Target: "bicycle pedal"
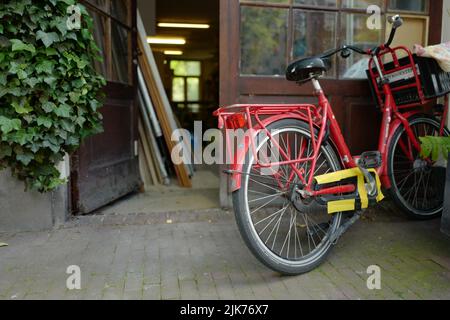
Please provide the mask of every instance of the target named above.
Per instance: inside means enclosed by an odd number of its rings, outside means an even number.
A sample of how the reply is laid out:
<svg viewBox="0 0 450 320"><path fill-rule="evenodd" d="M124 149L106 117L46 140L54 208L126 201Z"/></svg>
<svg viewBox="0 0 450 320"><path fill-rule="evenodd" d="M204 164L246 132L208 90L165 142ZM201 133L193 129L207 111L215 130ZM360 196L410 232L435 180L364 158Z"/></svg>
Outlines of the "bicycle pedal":
<svg viewBox="0 0 450 320"><path fill-rule="evenodd" d="M376 169L382 166L382 156L380 152L378 151L371 151L369 152L364 152L361 156L358 162L358 166L365 169Z"/></svg>

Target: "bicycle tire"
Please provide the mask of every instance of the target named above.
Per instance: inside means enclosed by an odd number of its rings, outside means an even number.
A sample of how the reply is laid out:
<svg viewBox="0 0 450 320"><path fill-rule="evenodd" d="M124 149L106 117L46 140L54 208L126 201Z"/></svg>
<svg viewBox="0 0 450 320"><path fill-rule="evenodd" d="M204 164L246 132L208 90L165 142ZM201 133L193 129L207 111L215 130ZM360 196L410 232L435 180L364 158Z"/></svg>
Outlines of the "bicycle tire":
<svg viewBox="0 0 450 320"><path fill-rule="evenodd" d="M242 185L241 189L233 193L233 203L236 220L240 233L246 245L257 259L266 266L274 271L284 275L297 275L309 272L319 266L324 261L334 245L330 240L332 234L338 229L342 222L342 212L332 216L333 224L329 232L329 238L325 239L320 250L315 254L304 260L298 259L294 261L283 258L273 253L261 240L253 224L248 203L248 175L242 174ZM291 119L287 119L276 122L268 127L274 137L281 132L292 129L305 135L311 137L309 126L305 123L298 120ZM333 148L329 145L323 145L321 149L334 172L341 169L341 165ZM249 174L254 161L253 154L249 149L246 159L243 172ZM295 225L295 230L297 230L297 225ZM265 142L263 141L258 148Z"/></svg>
<svg viewBox="0 0 450 320"><path fill-rule="evenodd" d="M399 146L399 142L406 133L405 128L401 125L394 134L389 147L388 168L388 176L391 182L390 193L395 203L409 218L416 220L428 220L437 218L441 216L443 208L443 200L445 181L445 169L437 167L429 167L430 171L425 172L425 168L417 168L416 162L419 163L419 154L416 155L417 160L412 165L411 173L407 173L408 165L402 161ZM440 130L440 124L435 118L424 115L414 117L409 120L413 131L421 125L430 134L434 134ZM419 205L418 196L418 192L423 193L422 203L426 203L430 198L430 204L428 208L423 204L421 208ZM435 192L428 192L427 188L430 182ZM445 128L445 135L449 136L450 134L447 128ZM401 171L406 173L407 177L401 177ZM411 189L403 191L406 186L411 186ZM431 200L435 200L436 205L431 205ZM411 185L415 185L416 191L413 190ZM421 134L415 131L416 136ZM415 192L414 198L410 196ZM424 185L423 189L420 184Z"/></svg>

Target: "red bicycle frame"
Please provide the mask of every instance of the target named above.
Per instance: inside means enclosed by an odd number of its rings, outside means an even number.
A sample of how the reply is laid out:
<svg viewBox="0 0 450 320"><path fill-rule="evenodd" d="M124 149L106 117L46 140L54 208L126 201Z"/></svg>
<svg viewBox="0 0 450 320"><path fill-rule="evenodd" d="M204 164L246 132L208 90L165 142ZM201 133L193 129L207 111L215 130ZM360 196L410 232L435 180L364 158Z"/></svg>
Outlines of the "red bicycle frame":
<svg viewBox="0 0 450 320"><path fill-rule="evenodd" d="M318 156L328 130L329 135L345 169L356 168L358 157L353 157L346 143L329 101L325 95L317 79L312 79L318 101L318 106L306 104L292 105L235 105L220 109L214 113L219 119L219 127L226 130L227 155L231 162L231 192L241 189L241 179L243 166L247 152L252 152L256 163L255 168L269 168L273 166L288 165L293 169L288 181L281 181L277 172L272 172L280 187L288 187L297 175L304 187L304 191L313 196L329 195L343 193L352 193L356 187L352 185L323 189L317 192L312 189L314 178L311 174L306 182L305 173L298 165L307 162L311 162L311 172L315 172ZM379 139L378 150L381 154L383 160L382 165L377 171L384 188L388 189L392 186L387 173L388 148L395 132L400 126L404 127L409 139L407 144L400 140L400 147L406 155L410 155L412 161L413 148L420 152L421 147L409 123L409 119L420 112L416 110L404 111L430 102L425 99L421 86L419 76L411 53L406 47L398 47L393 49L386 47L381 47L381 51L370 59L369 68L371 79L374 83L376 88L382 88L376 93L381 102L383 115ZM271 124L284 119L296 119L304 122L309 126L310 132L318 132L311 137L313 151L311 155L303 155L305 146L301 146L299 159L291 159L290 149L283 151L279 144L272 136L268 128ZM280 152L281 162L265 163L259 159L255 141L257 136L263 131ZM387 81L379 85L377 78L383 79L385 75L406 69L411 67L414 75L415 83L410 85L392 89ZM420 99L417 103L398 107L394 99L393 92L412 87L417 88ZM247 129L250 134L235 150L231 150L231 132L239 129ZM407 54L410 58L410 64L400 66L398 56L399 51ZM395 67L388 71L384 70L382 60L390 55ZM445 115L449 112L446 104L442 120L441 135L445 126Z"/></svg>

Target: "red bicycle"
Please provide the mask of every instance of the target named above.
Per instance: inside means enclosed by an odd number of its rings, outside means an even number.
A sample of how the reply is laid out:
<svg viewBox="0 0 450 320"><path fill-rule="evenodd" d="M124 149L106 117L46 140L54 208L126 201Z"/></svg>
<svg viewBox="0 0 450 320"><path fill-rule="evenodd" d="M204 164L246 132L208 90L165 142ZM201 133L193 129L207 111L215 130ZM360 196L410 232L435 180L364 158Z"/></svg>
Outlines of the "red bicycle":
<svg viewBox="0 0 450 320"><path fill-rule="evenodd" d="M294 275L308 272L322 263L332 248L345 231L361 217L362 210L383 199L381 187L389 191L396 203L412 218L421 219L434 218L442 212L445 169L422 157L419 136L450 136L445 124L447 112L445 108L431 116L423 114L416 108L430 101L424 93L414 58L410 50L404 47L390 48L396 32L403 22L399 15L389 19L393 26L388 43L367 51L349 45L315 57L303 59L292 63L287 70L287 79L301 83L312 81L318 100L318 106L308 104L292 105L235 105L217 110L214 114L219 117L219 127L227 129L228 156L233 160L229 170L234 208L239 230L248 247L259 260L270 268L283 274ZM318 80L331 66L329 58L338 53L344 58L349 58L351 51L370 56L368 72L381 106L383 115L378 150L365 153L356 157L352 156L343 136L330 104L322 89ZM400 105L396 102L406 90L414 90L416 99L412 102ZM239 130L250 132L234 149L231 133ZM414 81L393 87L392 82L408 73ZM390 65L382 63L388 60L392 61ZM407 55L401 60L400 54Z"/></svg>

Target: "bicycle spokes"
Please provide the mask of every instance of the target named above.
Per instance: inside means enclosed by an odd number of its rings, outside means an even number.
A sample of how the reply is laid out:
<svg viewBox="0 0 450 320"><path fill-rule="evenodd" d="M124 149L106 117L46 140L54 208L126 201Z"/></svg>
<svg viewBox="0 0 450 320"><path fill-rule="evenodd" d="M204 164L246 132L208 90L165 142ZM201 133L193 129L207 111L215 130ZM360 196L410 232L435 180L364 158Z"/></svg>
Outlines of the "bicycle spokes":
<svg viewBox="0 0 450 320"><path fill-rule="evenodd" d="M295 163L295 170L290 163L281 165L272 170L272 174L261 175L262 168L253 162L247 177L247 196L248 210L254 228L261 242L275 254L289 260L295 260L302 259L318 250L323 244L324 239L330 236L330 227L333 223L335 217L328 215L326 208L314 201L304 201L296 191L301 179L295 172L299 171L304 172L304 180L319 173L324 174L336 170L329 157L322 150L318 157L318 164L313 173L311 162ZM311 157L313 150L311 139L303 134L295 131L286 131L275 134L278 141L278 147L274 144L269 140L263 142L259 149L267 149L268 154L279 153L274 149L279 147L289 158L288 160Z"/></svg>
<svg viewBox="0 0 450 320"><path fill-rule="evenodd" d="M397 146L394 150L394 160L393 172L395 188L396 188L402 201L413 209L423 211L432 211L441 206L443 199L443 192L445 184L445 168L437 166L437 164L429 159L422 158L419 151L411 147L410 138L405 131L398 140ZM439 136L439 128L428 123L420 123L412 126L412 130L416 138L428 136Z"/></svg>

